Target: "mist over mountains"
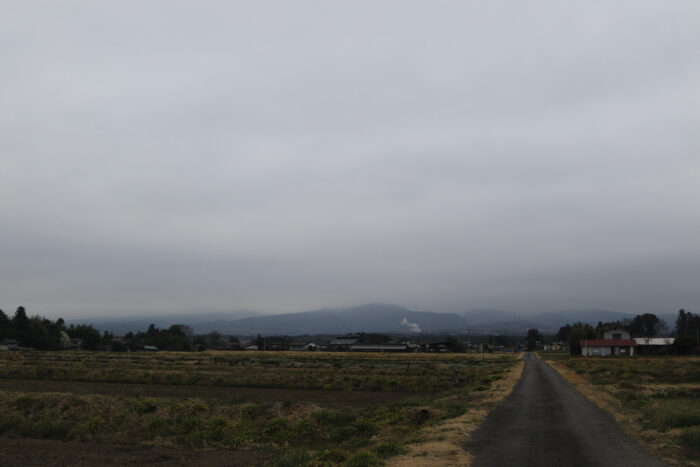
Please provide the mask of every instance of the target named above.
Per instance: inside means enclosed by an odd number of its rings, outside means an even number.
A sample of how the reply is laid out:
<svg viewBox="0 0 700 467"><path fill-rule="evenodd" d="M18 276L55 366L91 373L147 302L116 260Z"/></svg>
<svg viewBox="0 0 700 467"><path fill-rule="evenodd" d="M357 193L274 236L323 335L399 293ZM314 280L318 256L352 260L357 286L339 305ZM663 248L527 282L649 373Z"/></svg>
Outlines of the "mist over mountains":
<svg viewBox="0 0 700 467"><path fill-rule="evenodd" d="M431 333L444 332L459 333L465 331L467 323L463 317L454 313L438 313L419 311L411 311L398 305L380 304L368 304L362 306L347 308L314 310L305 312L245 318L230 324L231 328L242 334L266 333L271 334L341 334L349 332L370 332L401 333L424 332Z"/></svg>
<svg viewBox="0 0 700 467"><path fill-rule="evenodd" d="M635 318L634 314L595 309L551 311L534 314L524 314L511 311L482 309L466 311L461 313L446 313L410 310L402 306L379 303L358 306L341 308L328 308L302 312L266 315L250 311L243 311L227 313L201 313L130 317L68 320L68 323L90 323L100 330L121 334L133 331L144 330L152 323L162 329L174 324L184 324L190 326L196 334L202 334L214 331L224 334L243 335L265 335L342 334L354 332L376 332L398 334L427 333L466 334L498 334L525 335L530 328L536 328L545 333L556 333L561 326L579 321L595 325L599 321L605 322ZM658 316L672 326L674 314Z"/></svg>

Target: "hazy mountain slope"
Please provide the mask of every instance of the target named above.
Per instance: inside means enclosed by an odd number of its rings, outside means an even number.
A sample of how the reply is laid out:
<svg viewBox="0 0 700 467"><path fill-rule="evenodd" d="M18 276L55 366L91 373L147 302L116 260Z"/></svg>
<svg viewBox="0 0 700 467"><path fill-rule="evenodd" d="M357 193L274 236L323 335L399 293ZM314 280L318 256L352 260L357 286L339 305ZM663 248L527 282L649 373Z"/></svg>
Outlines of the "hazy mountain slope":
<svg viewBox="0 0 700 467"><path fill-rule="evenodd" d="M439 313L411 311L399 306L383 304L369 304L356 307L337 309L325 309L303 312L247 318L228 323L225 332L239 334L340 334L352 332L377 332L396 333L449 331L454 332L462 332L466 327L466 321L459 315L452 313Z"/></svg>
<svg viewBox="0 0 700 467"><path fill-rule="evenodd" d="M206 333L216 330L219 323L226 323L243 318L260 315L259 313L250 311L236 311L230 312L176 313L172 314L152 315L145 313L141 315L99 317L67 319L66 324L91 324L100 331L109 331L117 335L122 335L129 332L146 331L150 323L159 328L167 328L174 324L184 324L192 327L195 333Z"/></svg>
<svg viewBox="0 0 700 467"><path fill-rule="evenodd" d="M504 316L513 316L517 313L494 311L484 311L476 314L476 319L470 319L470 312L465 316L469 323L469 332L488 334L505 334L522 335L526 334L528 329L535 328L545 333L550 334L556 333L562 325L580 322L596 325L599 321L608 322L626 319L633 319L635 315L631 314L606 310L564 310L560 311L544 312L539 314L528 316L524 319L512 319L502 320L498 319ZM491 321L487 321L489 316L497 318Z"/></svg>
<svg viewBox="0 0 700 467"><path fill-rule="evenodd" d="M460 313L467 321L469 327L495 323L500 322L517 321L521 316L517 312L489 309L476 309Z"/></svg>
<svg viewBox="0 0 700 467"><path fill-rule="evenodd" d="M596 325L599 321L604 322L610 322L627 319L634 319L634 314L604 310L565 310L561 311L544 312L531 318L533 322L542 327L554 328L558 328L566 324L572 324L579 321L585 323Z"/></svg>
<svg viewBox="0 0 700 467"><path fill-rule="evenodd" d="M529 328L530 329L538 329L541 327L532 321L528 320L517 320L513 321L507 321L481 324L468 327L469 333L474 334L505 335L526 335Z"/></svg>
<svg viewBox="0 0 700 467"><path fill-rule="evenodd" d="M531 328L536 328L546 333L556 333L561 326L579 321L595 325L600 321L607 322L634 318L634 314L602 310L568 310L545 312L534 315L500 310L473 310L459 314L412 311L397 305L374 303L355 307L324 309L294 313L266 315L248 311L221 313L200 313L118 317L68 320L68 324L90 323L103 332L107 330L119 335L129 332L145 331L152 322L159 328L166 328L173 324L185 324L192 327L195 333L202 334L214 331L224 334L251 335L260 334L268 335L277 334L297 335L306 334L343 334L353 332L364 332L407 333L420 331L427 333L447 332L460 335L467 331L471 334L500 334L523 335ZM676 314L658 314L660 318L665 319L671 332L675 323Z"/></svg>

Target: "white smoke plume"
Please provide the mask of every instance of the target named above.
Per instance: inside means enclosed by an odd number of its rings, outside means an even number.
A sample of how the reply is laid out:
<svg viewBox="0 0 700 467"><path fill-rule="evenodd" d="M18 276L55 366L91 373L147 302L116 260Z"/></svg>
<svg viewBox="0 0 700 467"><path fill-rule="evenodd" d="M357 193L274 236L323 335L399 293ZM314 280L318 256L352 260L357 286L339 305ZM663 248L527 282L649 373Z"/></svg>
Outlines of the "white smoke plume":
<svg viewBox="0 0 700 467"><path fill-rule="evenodd" d="M409 327L411 332L415 332L418 333L422 332L421 327L416 323L407 322L409 321L405 318L403 318L401 324Z"/></svg>

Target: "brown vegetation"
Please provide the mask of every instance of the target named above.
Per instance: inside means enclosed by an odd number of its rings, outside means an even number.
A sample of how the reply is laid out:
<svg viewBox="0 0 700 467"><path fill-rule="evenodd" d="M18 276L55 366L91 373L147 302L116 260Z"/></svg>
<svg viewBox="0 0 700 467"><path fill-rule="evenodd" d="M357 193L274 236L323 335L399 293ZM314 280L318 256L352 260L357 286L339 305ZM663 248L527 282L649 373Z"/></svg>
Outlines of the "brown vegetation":
<svg viewBox="0 0 700 467"><path fill-rule="evenodd" d="M87 446L139 446L143 449L197 450L229 452L238 457L252 456L269 465L329 464L334 465L382 465L385 460L403 452L410 443L422 439L419 430L454 420L477 406L480 398L472 395L485 392L504 376L517 361L510 355L482 360L465 354L409 355L256 352L252 353L214 352L194 353L121 354L78 352L1 353L0 359L0 403L5 409L0 416L0 435L7 441L46 439Z"/></svg>
<svg viewBox="0 0 700 467"><path fill-rule="evenodd" d="M467 397L469 401L469 409L462 415L422 429L419 433L418 442L409 446L409 451L405 454L391 459L389 465L398 467L443 466L470 466L473 458L462 447L472 434L483 421L491 410L511 393L521 376L524 364L521 359L517 364L510 369L503 377L493 383L488 391L478 391L470 393Z"/></svg>

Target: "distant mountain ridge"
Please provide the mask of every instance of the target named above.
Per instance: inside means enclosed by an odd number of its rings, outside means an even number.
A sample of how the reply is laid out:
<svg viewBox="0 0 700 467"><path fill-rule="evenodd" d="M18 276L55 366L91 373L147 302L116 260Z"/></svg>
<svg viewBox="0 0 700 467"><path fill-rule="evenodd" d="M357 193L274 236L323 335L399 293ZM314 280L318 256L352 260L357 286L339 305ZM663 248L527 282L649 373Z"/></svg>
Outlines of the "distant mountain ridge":
<svg viewBox="0 0 700 467"><path fill-rule="evenodd" d="M491 310L477 310L461 313L469 323L469 330L486 334L501 334L505 333L524 334L531 328L536 328L547 333L555 333L564 325L579 322L587 323L594 326L599 322L614 322L634 319L637 314L596 309L581 309L575 310L548 311L529 316L522 320L518 313L505 311ZM675 321L675 314L655 314L668 325L669 329L673 328ZM499 317L507 317L510 319L498 320L487 320L488 316Z"/></svg>
<svg viewBox="0 0 700 467"><path fill-rule="evenodd" d="M374 332L397 333L426 332L465 332L467 323L464 318L455 313L440 313L420 311L412 311L400 306L380 303L374 303L355 307L331 309L324 309L302 312L245 318L229 323L230 332L241 334L256 334L260 333L277 334L341 334L351 332Z"/></svg>
<svg viewBox="0 0 700 467"><path fill-rule="evenodd" d="M182 324L190 326L196 334L202 334L217 330L220 325L240 319L258 315L261 313L250 311L233 311L229 312L177 313L150 315L145 313L141 315L134 315L119 317L94 317L67 319L66 324L91 324L102 332L106 330L118 335L122 335L129 332L145 331L151 323L160 328L167 328L174 324Z"/></svg>
<svg viewBox="0 0 700 467"><path fill-rule="evenodd" d="M458 313L446 313L410 310L401 306L381 303L373 303L359 306L340 308L328 308L292 313L265 315L248 311L224 313L200 313L112 318L78 319L68 320L67 324L90 323L102 331L107 330L119 335L129 332L145 331L151 323L160 328L166 328L173 324L187 324L197 335L216 331L222 334L245 335L293 335L342 334L354 332L376 332L398 334L424 333L475 334L500 334L525 335L528 329L536 328L545 333L554 334L563 325L580 321L594 325L600 321L607 322L634 318L635 314L592 309L551 311L528 315L510 311L482 309ZM673 315L659 315L672 329Z"/></svg>

